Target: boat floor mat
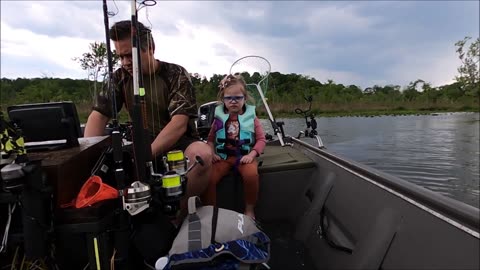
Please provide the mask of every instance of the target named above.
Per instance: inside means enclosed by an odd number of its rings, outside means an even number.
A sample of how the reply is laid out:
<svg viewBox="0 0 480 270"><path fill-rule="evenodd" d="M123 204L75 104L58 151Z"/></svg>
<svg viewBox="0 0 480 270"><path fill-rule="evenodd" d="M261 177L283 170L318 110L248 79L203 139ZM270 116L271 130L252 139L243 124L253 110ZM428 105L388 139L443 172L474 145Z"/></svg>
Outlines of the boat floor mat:
<svg viewBox="0 0 480 270"><path fill-rule="evenodd" d="M263 223L262 221L261 226L262 230L271 238L271 245L270 260L268 264L273 270L278 269L280 270L285 269L315 269L313 263L306 252L303 244L299 241L293 238L294 230L294 225L284 222L275 222Z"/></svg>

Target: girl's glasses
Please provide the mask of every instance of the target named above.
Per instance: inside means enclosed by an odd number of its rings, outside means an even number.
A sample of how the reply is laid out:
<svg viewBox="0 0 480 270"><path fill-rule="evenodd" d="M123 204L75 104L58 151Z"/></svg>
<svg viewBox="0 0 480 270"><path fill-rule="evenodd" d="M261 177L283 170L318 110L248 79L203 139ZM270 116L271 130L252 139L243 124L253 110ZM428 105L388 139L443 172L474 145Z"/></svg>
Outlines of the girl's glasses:
<svg viewBox="0 0 480 270"><path fill-rule="evenodd" d="M223 98L224 102L234 102L232 101L238 102L242 101L244 98L244 96L224 96Z"/></svg>

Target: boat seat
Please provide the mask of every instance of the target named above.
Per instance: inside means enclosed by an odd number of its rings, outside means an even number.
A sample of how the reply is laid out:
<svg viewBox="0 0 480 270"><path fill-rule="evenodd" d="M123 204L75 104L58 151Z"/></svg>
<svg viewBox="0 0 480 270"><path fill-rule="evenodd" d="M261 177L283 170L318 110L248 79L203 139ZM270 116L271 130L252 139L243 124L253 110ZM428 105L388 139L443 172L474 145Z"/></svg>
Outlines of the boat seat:
<svg viewBox="0 0 480 270"><path fill-rule="evenodd" d="M291 173L296 176L296 171L315 167L315 163L305 155L297 151L289 151L290 147L283 147L279 145L268 145L265 149L264 153L258 159L259 164L258 169L260 177L260 182L259 203L261 199L262 188L267 185L262 185L262 181L281 181L285 178L276 177L276 174L281 174L288 175ZM231 171L229 174L224 177L217 186L217 203L218 207L229 209L239 212L243 212L244 208L244 204L243 185L240 176Z"/></svg>
<svg viewBox="0 0 480 270"><path fill-rule="evenodd" d="M240 175L236 175L232 170L217 184L217 207L223 208L243 213L245 205L244 200L244 196L243 185L241 180Z"/></svg>
<svg viewBox="0 0 480 270"><path fill-rule="evenodd" d="M259 164L259 174L261 175L265 173L292 170L310 168L315 167L315 163L309 158L303 154L297 151L291 151L289 146L283 147L279 145L278 146L274 146L268 145L263 154L258 158Z"/></svg>

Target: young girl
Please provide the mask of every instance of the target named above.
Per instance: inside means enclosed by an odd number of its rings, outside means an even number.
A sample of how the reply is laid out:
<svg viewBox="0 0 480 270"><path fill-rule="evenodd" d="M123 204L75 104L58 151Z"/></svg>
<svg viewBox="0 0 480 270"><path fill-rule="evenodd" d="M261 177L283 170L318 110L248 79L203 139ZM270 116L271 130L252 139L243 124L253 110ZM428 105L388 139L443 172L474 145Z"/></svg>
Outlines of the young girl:
<svg viewBox="0 0 480 270"><path fill-rule="evenodd" d="M245 214L255 219L254 208L256 203L259 186L259 178L256 157L262 153L266 145L265 135L260 122L255 113L255 107L245 103L249 97L246 88L245 82L241 76L235 75L228 75L220 82L218 98L222 103L216 107L215 116L207 141L212 148L213 152L213 164L212 173L208 187L204 197L205 204L215 205L216 201L216 185L232 168L238 171L242 178L244 187L245 199Z"/></svg>

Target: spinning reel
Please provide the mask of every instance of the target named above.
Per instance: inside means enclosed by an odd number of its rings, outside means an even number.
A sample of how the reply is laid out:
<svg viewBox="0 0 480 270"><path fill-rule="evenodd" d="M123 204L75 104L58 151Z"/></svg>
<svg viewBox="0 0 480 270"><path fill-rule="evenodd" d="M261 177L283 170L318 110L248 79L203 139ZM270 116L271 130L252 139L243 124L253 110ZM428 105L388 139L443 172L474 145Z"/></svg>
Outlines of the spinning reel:
<svg viewBox="0 0 480 270"><path fill-rule="evenodd" d="M151 203L163 206L163 211L169 214L175 214L179 207L180 200L186 192L187 179L186 174L198 164L203 166L204 162L198 155L195 161L191 166L189 160L181 150L169 151L163 158L163 162L167 172L164 174L155 173L152 166L150 166L150 172L152 179L149 184L139 181L135 181L127 188L120 192L123 199L123 203L124 209L128 211L130 215L134 216L149 208Z"/></svg>

